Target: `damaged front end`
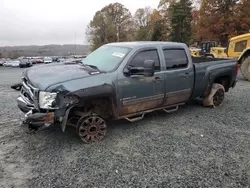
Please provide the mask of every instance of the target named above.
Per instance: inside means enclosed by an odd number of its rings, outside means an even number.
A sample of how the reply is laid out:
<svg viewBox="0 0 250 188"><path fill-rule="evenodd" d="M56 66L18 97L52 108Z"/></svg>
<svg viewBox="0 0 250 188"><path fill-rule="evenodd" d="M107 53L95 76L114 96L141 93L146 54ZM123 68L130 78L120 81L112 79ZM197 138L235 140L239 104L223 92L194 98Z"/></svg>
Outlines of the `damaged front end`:
<svg viewBox="0 0 250 188"><path fill-rule="evenodd" d="M62 88L56 92L51 92L39 91L39 89L35 88L29 83L27 79L23 78L22 86L20 95L17 99L18 108L25 113L24 120L22 126L27 128L27 126L29 130L38 130L39 128L46 127L57 124L61 125L62 130L65 131L66 126L68 117L70 111L78 102L77 97L67 95L67 92Z"/></svg>

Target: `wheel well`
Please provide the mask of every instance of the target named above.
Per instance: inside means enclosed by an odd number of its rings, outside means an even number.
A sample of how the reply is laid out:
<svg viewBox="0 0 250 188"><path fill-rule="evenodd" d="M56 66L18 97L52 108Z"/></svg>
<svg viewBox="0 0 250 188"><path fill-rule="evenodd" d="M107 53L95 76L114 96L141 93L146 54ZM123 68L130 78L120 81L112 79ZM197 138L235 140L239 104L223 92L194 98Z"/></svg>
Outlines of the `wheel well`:
<svg viewBox="0 0 250 188"><path fill-rule="evenodd" d="M90 112L95 113L101 116L106 119L115 117L116 115L115 113L113 100L109 97L100 97L96 98L88 99L81 101L82 102L71 110L72 111L76 111L84 113L88 114L86 113Z"/></svg>
<svg viewBox="0 0 250 188"><path fill-rule="evenodd" d="M220 84L224 86L226 92L228 92L230 87L230 77L228 76L223 76L216 78L214 82L215 83L216 83Z"/></svg>
<svg viewBox="0 0 250 188"><path fill-rule="evenodd" d="M205 57L210 57L214 58L214 55L212 54L206 54Z"/></svg>
<svg viewBox="0 0 250 188"><path fill-rule="evenodd" d="M242 63L246 58L250 56L250 49L246 51L240 58L238 62L240 63L238 64L242 64Z"/></svg>

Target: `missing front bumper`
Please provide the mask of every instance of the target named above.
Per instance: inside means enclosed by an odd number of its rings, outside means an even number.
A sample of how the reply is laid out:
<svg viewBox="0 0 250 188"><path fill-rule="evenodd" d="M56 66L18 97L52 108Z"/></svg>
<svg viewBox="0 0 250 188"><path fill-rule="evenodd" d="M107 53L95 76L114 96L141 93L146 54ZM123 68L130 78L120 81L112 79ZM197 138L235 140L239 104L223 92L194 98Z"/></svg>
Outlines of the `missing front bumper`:
<svg viewBox="0 0 250 188"><path fill-rule="evenodd" d="M73 105L67 108L64 108L58 109L53 112L41 113L34 104L32 104L22 95L20 95L17 99L17 104L20 110L24 112L25 114L24 120L23 123L24 125L28 125L32 127L38 128L43 127L47 127L53 124L59 124L61 127L63 132L65 131L68 118L70 110L75 106Z"/></svg>
<svg viewBox="0 0 250 188"><path fill-rule="evenodd" d="M27 113L25 114L25 118L23 122L23 124L26 124L31 125L35 127L45 127L43 126L47 127L55 123L55 117L54 112L43 113L35 112L35 110L31 109L33 110L31 110Z"/></svg>

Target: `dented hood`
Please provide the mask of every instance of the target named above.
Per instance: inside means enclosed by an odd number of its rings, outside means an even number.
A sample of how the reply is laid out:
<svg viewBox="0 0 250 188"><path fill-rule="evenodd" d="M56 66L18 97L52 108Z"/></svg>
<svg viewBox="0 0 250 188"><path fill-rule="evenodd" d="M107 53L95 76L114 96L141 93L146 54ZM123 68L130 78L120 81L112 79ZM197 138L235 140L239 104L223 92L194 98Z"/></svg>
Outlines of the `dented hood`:
<svg viewBox="0 0 250 188"><path fill-rule="evenodd" d="M98 73L98 71L93 69L89 67L83 66L81 64L71 63L55 63L48 65L38 65L28 69L24 72L24 75L29 81L33 86L41 90L44 90L50 86L60 83L67 82L65 81L76 79L92 76L101 73Z"/></svg>

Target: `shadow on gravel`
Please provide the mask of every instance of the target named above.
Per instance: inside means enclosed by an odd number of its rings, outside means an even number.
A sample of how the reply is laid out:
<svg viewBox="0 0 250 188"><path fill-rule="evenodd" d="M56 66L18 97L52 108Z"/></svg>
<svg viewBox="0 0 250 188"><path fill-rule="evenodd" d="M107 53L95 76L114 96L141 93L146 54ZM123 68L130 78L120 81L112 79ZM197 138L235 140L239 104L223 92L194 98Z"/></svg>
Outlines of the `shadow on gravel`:
<svg viewBox="0 0 250 188"><path fill-rule="evenodd" d="M171 113L167 113L161 110L145 114L144 119L134 122L129 122L126 120L116 120L107 122L108 126L108 131L106 136L103 141L100 142L106 141L108 142L113 140L115 135L120 134L132 131L134 128L144 130L143 127L144 125L149 123L152 121L156 123L157 125L157 121L166 121L170 120L174 117L177 117L186 112L183 111L186 109L190 110L196 108L204 108L198 105L196 101L190 101L187 105L181 106L178 111ZM65 132L62 132L61 127L58 125L54 125L50 127L43 130L38 131L31 135L34 137L45 137L49 136L50 137L52 136L54 140L59 140L65 142L70 141L70 143L74 142L77 144L83 144L83 143L78 136L75 128L70 126L66 127L66 128ZM39 139L41 138L36 138Z"/></svg>

